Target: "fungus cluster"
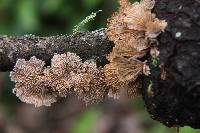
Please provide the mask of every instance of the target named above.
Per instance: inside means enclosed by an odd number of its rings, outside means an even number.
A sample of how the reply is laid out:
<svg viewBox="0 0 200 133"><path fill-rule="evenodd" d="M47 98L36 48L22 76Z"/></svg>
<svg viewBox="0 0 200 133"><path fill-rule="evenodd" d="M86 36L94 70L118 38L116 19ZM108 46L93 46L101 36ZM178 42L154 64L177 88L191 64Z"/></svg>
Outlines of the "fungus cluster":
<svg viewBox="0 0 200 133"><path fill-rule="evenodd" d="M57 97L64 97L71 92L75 92L77 96L88 104L96 103L102 101L107 95L116 99L125 94L126 97L133 98L141 93L139 89L141 85L140 75L145 74L150 74L149 68L145 63L144 57L150 53L154 56L158 56L158 53L156 49L152 44L153 40L164 30L167 24L164 20L160 20L150 11L154 7L155 1L153 0L142 0L141 2L129 3L128 0L119 0L120 7L118 12L114 13L112 17L108 21L107 35L109 40L115 43L115 45L112 51L107 57L109 64L105 65L102 69L98 69L94 61L89 60L83 63L79 56L73 53L68 52L67 54L55 54L51 61L51 66L45 67L45 63L35 57L31 57L31 59L27 61L19 58L13 70L10 74L12 81L16 82L14 92L18 98L27 103L33 104L36 106L40 106L44 105L49 106L56 101Z"/></svg>
<svg viewBox="0 0 200 133"><path fill-rule="evenodd" d="M149 75L149 69L144 60L142 60L151 50L156 48L152 44L153 40L164 30L167 24L164 20L159 20L156 15L151 12L151 9L153 9L155 2L154 0L141 0L141 2L136 2L132 4L127 0L119 0L120 7L118 12L115 12L112 17L108 21L108 27L107 31L108 39L114 42L115 45L112 52L106 58L111 62L105 66L102 71L106 78L107 85L112 88L109 92L109 96L116 98L119 98L121 93L125 91L130 97L134 97L140 94L139 89L139 75L144 74Z"/></svg>
<svg viewBox="0 0 200 133"><path fill-rule="evenodd" d="M10 75L12 81L17 82L13 91L20 100L27 103L33 104L38 107L44 105L49 107L52 103L56 102L57 97L65 97L68 93L75 92L78 96L81 99L87 104L89 104L103 100L103 99L106 94L106 87L103 87L105 83L96 65L93 61L85 61L83 64L81 60L76 54L68 52L67 54L55 54L51 61L51 66L45 67L45 63L35 57L31 57L31 59L27 61L23 59L18 59L18 60L13 70Z"/></svg>

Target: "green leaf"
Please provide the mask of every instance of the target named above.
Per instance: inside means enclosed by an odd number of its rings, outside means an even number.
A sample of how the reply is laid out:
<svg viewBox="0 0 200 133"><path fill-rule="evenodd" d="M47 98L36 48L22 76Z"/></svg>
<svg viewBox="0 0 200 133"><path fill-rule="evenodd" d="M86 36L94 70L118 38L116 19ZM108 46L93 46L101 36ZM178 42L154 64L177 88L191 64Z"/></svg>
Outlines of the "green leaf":
<svg viewBox="0 0 200 133"><path fill-rule="evenodd" d="M21 0L19 1L18 2L16 8L16 28L18 28L21 32L21 30L25 30L24 31L29 33L35 31L36 28L38 28L39 23L38 19L39 21L37 14L38 16L37 12L36 5L34 0Z"/></svg>

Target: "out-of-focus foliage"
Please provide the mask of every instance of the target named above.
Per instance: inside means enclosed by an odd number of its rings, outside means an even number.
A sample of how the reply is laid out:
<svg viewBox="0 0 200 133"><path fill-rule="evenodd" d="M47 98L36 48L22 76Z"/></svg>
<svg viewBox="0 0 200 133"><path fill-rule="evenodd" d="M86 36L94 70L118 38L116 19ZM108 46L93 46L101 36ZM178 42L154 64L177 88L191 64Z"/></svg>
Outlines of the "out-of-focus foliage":
<svg viewBox="0 0 200 133"><path fill-rule="evenodd" d="M131 102L131 104L121 106L116 103L114 104L109 102L104 104L102 108L96 106L92 107L84 108L81 102L69 97L63 101L54 105L49 108L34 108L33 106L20 102L12 93L13 84L10 80L7 73L0 73L0 133L55 133L89 133L90 129L98 128L100 125L105 128L110 128L119 132L123 126L131 133L136 133L133 129L139 129L133 126L141 123L141 133L176 133L176 130L167 128L161 124L152 120L145 110L144 104L141 98ZM117 0L0 0L0 34L13 35L33 34L43 36L62 34L71 34L73 27L83 20L87 16L91 14L91 12L95 12L99 10L103 10L102 12L98 13L94 20L88 23L84 27L85 30L94 30L99 28L106 27L106 19L111 16L112 12L117 9ZM200 130L195 130L188 127L180 128L180 133L196 133ZM136 115L138 119L134 119ZM123 110L125 110L125 114Z"/></svg>
<svg viewBox="0 0 200 133"><path fill-rule="evenodd" d="M115 0L106 1L104 0L47 0L0 0L0 20L1 18L0 24L1 34L20 35L30 33L38 35L49 35L70 33L73 27L77 24L92 12L100 10L105 10L99 14L95 20L95 21L88 24L85 28L90 30L95 29L102 27L105 27L106 23L106 18L110 16L113 9L113 4Z"/></svg>
<svg viewBox="0 0 200 133"><path fill-rule="evenodd" d="M91 127L93 127L95 123L95 121L97 121L99 114L100 116L100 110L99 112L98 108L88 108L86 112L84 112L77 117L73 128L72 129L72 133L89 133L91 131Z"/></svg>

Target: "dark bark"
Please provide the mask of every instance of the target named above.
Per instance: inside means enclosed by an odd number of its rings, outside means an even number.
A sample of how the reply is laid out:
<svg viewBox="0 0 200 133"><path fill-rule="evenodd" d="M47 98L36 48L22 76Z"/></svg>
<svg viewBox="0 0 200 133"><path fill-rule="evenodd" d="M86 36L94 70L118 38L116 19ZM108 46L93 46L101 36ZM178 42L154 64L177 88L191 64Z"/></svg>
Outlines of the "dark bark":
<svg viewBox="0 0 200 133"><path fill-rule="evenodd" d="M164 64L164 69L166 72L166 80L161 80L161 69L158 67L154 67L149 60L149 63L151 67L151 76L147 77L144 81L144 86L143 95L147 108L153 119L157 120L161 122L170 127L175 126L181 126L188 125L194 128L200 128L200 0L156 0L156 6L154 10L158 17L167 20L168 26L165 33L161 34L158 40L160 44L158 47L160 52L159 61L160 64ZM153 83L151 88L150 83Z"/></svg>
<svg viewBox="0 0 200 133"><path fill-rule="evenodd" d="M112 43L107 40L107 37L105 33L105 29L95 30L97 31L78 33L71 35L64 35L48 37L39 37L32 35L27 35L20 37L14 37L0 36L0 71L11 71L16 62L18 58L23 58L28 60L30 57L35 56L40 59L44 61L49 65L51 59L55 52L56 53L60 53L58 54L69 52L67 51L73 52L80 56L83 60L93 59L96 60L98 66L102 66L106 64L107 63L106 56L111 50L113 45L112 44Z"/></svg>

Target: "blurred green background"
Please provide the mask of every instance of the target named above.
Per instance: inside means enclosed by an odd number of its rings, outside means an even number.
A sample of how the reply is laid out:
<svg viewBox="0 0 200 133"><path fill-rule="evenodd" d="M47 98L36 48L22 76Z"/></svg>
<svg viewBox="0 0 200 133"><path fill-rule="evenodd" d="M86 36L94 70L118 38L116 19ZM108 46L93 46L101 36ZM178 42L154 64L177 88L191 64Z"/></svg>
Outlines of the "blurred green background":
<svg viewBox="0 0 200 133"><path fill-rule="evenodd" d="M123 104L108 99L104 104L91 106L86 108L82 102L78 100L74 96L70 96L49 107L35 108L31 105L28 105L19 101L12 93L12 89L14 85L9 78L9 73L0 73L0 133L176 133L176 128L168 128L157 122L152 120L146 110L141 97ZM88 22L82 30L93 30L106 27L106 21L117 8L117 0L0 0L0 34L5 35L14 35L18 36L26 34L33 34L41 36L49 36L61 34L71 34L73 27L90 14L99 10L104 10L98 14L94 21ZM180 128L180 133L196 133L200 132L199 130L194 130L188 127Z"/></svg>

